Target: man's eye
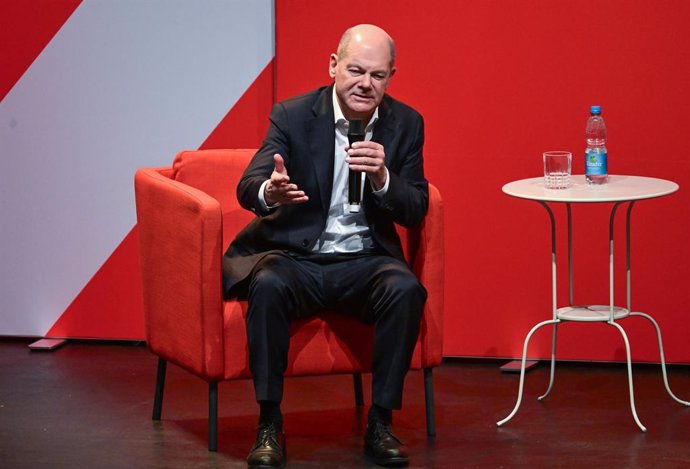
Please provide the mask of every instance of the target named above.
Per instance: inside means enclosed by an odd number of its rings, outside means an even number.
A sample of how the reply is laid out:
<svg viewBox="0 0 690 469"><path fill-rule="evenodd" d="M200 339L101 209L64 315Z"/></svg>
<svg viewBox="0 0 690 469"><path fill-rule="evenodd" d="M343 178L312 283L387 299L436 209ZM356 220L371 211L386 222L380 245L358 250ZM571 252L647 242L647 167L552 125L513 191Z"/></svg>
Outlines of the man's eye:
<svg viewBox="0 0 690 469"><path fill-rule="evenodd" d="M362 74L361 70L355 69L350 69L349 71L351 75L353 75L357 76Z"/></svg>

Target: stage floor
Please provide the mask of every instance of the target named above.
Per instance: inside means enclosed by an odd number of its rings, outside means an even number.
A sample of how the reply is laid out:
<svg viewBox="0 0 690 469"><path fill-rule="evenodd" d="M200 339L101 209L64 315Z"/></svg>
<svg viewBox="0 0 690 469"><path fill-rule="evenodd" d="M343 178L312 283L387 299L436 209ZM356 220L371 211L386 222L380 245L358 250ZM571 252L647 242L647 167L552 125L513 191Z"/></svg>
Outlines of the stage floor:
<svg viewBox="0 0 690 469"><path fill-rule="evenodd" d="M27 341L0 339L0 468L25 468L241 468L254 438L257 411L250 381L225 382L219 385L219 432L218 453L207 452L207 384L171 364L168 370L162 421L153 423L151 415L157 359L141 344L72 341L54 352L30 352ZM535 400L548 386L548 366L544 363L527 374L523 404L515 418L500 429L494 423L507 415L515 403L519 375L499 372L499 363L488 361L452 361L434 370L438 437L426 438L422 372L412 371L407 377L404 409L394 415L394 431L410 448L412 468L690 468L690 409L673 402L665 392L659 366L634 365L635 396L639 417L649 432L641 434L630 413L626 372L623 365L587 364L563 364L557 367L555 387L544 403ZM350 468L377 467L366 460L361 449L367 410L355 407L350 375L286 379L284 409L289 468ZM690 400L690 367L675 366L669 372L670 387L681 399ZM369 402L370 375L364 375L365 402Z"/></svg>

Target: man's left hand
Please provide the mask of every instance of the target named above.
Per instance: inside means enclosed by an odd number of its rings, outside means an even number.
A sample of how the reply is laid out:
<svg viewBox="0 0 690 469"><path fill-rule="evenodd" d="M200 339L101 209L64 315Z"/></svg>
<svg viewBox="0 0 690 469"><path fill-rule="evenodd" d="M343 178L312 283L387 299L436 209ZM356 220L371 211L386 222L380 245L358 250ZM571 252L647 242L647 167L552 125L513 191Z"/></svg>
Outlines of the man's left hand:
<svg viewBox="0 0 690 469"><path fill-rule="evenodd" d="M365 172L370 180L374 190L379 190L383 188L386 182L387 172L385 166L385 157L384 148L381 144L371 141L353 142L352 147L346 148L348 156L346 160L352 170Z"/></svg>

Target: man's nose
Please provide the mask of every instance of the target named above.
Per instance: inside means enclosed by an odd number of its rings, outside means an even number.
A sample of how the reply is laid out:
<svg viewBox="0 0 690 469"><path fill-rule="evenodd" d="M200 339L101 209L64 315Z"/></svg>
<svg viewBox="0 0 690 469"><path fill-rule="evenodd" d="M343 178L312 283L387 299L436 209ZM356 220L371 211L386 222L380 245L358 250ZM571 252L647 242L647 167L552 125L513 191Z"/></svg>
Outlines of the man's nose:
<svg viewBox="0 0 690 469"><path fill-rule="evenodd" d="M371 86L371 77L370 75L366 73L362 75L360 82L360 86L363 88L370 88Z"/></svg>

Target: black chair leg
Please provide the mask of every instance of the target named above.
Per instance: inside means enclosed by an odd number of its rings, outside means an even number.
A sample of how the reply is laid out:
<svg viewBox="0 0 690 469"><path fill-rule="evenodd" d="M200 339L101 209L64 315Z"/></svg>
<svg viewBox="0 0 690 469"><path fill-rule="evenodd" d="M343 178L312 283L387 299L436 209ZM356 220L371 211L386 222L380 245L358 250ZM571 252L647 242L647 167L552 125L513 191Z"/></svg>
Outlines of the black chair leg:
<svg viewBox="0 0 690 469"><path fill-rule="evenodd" d="M435 413L434 398L432 375L432 368L424 368L425 401L426 413L427 435L430 437L435 437L436 435Z"/></svg>
<svg viewBox="0 0 690 469"><path fill-rule="evenodd" d="M161 419L163 398L166 373L167 366L167 362L165 359L159 358L157 371L157 375L155 391L152 419L157 421Z"/></svg>
<svg viewBox="0 0 690 469"><path fill-rule="evenodd" d="M360 407L364 405L363 396L362 377L361 373L353 373L353 379L355 399L356 406Z"/></svg>
<svg viewBox="0 0 690 469"><path fill-rule="evenodd" d="M218 382L211 382L209 385L209 451L217 451L217 425L218 403Z"/></svg>

